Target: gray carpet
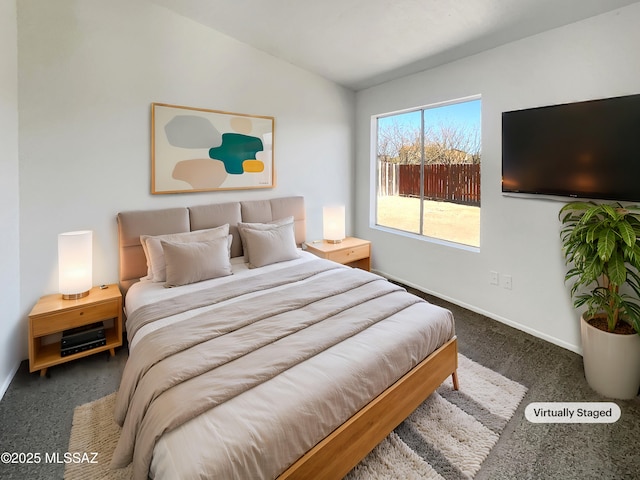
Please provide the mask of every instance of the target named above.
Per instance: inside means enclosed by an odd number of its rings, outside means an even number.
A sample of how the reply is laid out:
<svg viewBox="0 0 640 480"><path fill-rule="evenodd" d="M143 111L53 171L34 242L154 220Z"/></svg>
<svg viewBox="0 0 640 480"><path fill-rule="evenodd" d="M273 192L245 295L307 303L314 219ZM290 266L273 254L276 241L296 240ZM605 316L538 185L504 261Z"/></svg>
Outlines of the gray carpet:
<svg viewBox="0 0 640 480"><path fill-rule="evenodd" d="M607 401L588 387L584 378L581 356L482 316L431 297L426 297L431 301L451 309L455 317L460 352L469 358L527 387L528 392L477 474L475 479L636 479L640 470L638 443L640 436L640 398L617 402L622 411L622 418L614 424L531 424L524 418L524 409L530 402L573 401ZM109 362L103 354L51 368L51 378L41 378L36 374L28 374L28 363L24 361L0 404L0 452L64 453L67 449L74 407L98 399L116 390L126 358L126 350L120 348ZM33 463L29 464L0 464L0 479L63 479L64 464Z"/></svg>
<svg viewBox="0 0 640 480"><path fill-rule="evenodd" d="M585 381L581 356L478 314L423 294L427 300L451 309L455 317L460 352L477 362L527 387L527 394L475 479L565 479L596 480L639 479L640 457L638 453L638 440L640 436L640 397L626 401L616 401L622 411L621 419L616 424L531 424L524 418L524 409L530 402L609 401L590 389Z"/></svg>

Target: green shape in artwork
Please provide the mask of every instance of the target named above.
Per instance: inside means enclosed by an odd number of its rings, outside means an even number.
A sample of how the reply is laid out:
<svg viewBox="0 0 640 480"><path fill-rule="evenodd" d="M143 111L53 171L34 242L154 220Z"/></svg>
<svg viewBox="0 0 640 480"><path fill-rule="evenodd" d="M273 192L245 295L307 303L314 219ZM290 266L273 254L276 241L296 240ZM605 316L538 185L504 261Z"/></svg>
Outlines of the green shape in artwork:
<svg viewBox="0 0 640 480"><path fill-rule="evenodd" d="M246 160L256 160L256 152L264 150L263 144L260 138L234 133L222 133L222 145L209 149L209 154L210 158L222 161L228 174L244 174L243 163Z"/></svg>

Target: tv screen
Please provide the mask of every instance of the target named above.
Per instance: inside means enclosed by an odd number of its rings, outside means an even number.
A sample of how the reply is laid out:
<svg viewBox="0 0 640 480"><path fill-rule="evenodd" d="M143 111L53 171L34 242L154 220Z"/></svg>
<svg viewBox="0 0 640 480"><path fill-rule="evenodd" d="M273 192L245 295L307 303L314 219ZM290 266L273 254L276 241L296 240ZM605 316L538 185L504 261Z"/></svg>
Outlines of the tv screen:
<svg viewBox="0 0 640 480"><path fill-rule="evenodd" d="M634 95L506 112L502 112L502 191L506 192L627 201L640 201L640 95Z"/></svg>

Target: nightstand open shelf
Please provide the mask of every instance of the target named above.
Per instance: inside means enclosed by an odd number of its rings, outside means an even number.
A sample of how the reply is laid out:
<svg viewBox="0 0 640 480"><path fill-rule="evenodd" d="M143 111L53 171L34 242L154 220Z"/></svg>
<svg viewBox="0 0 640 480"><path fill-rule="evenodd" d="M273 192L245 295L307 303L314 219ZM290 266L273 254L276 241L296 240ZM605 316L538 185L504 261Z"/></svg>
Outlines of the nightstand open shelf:
<svg viewBox="0 0 640 480"><path fill-rule="evenodd" d="M101 352L109 351L111 356L115 356L115 348L122 345L122 298L118 286L114 284L106 288L94 287L88 296L77 300L64 300L60 294L48 295L41 298L32 310L29 316L29 358L30 372L40 370L40 375L44 376L49 367ZM89 325L93 323L108 320L113 320L113 326L105 329L105 345L65 356L61 355L60 342L43 343L45 337L62 332L69 329Z"/></svg>

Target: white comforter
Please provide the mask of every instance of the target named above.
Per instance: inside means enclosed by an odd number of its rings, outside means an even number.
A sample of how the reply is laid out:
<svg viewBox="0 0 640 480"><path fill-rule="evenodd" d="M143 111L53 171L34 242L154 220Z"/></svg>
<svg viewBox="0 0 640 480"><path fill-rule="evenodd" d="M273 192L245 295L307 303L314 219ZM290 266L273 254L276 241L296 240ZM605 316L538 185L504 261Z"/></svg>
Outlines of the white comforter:
<svg viewBox="0 0 640 480"><path fill-rule="evenodd" d="M274 478L314 445L437 348L454 336L454 327L451 312L419 300L356 334L296 365L274 377L212 408L161 436L155 445L148 472L149 476L156 479L237 478ZM174 289L167 289L158 283L140 282L131 288L126 299L126 309L129 316L146 305L170 297L178 297L187 292L194 292L271 272L274 278L293 265L318 260L303 251L300 259L250 270L242 263L234 262L234 275ZM158 320L141 327L130 341L130 354L133 359L141 341L151 333L169 325L180 328L180 323L208 311L212 313L228 311L231 305L241 306L266 292L262 290ZM272 288L266 293L285 298L293 292L310 288L310 283L323 276L325 281L338 277L340 268L329 270L291 285L283 285Z"/></svg>

